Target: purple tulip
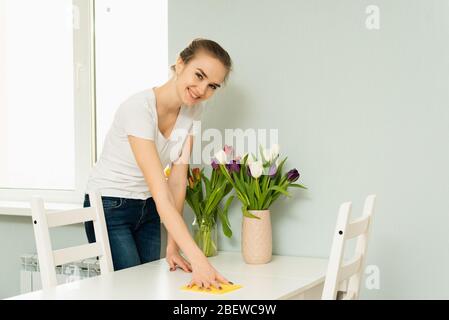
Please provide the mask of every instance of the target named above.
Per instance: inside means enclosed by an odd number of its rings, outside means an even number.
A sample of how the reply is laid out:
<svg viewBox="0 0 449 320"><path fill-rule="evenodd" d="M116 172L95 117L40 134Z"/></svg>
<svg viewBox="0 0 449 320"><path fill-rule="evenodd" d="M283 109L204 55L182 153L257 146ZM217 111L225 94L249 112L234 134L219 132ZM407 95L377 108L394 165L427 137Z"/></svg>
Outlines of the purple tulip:
<svg viewBox="0 0 449 320"><path fill-rule="evenodd" d="M287 174L287 178L289 182L294 182L298 180L300 176L299 171L298 173L297 169L294 169L290 170Z"/></svg>
<svg viewBox="0 0 449 320"><path fill-rule="evenodd" d="M240 171L240 169L241 165L237 162L239 161L234 160L233 159L231 163L226 165L226 167L230 173L234 172L239 173Z"/></svg>
<svg viewBox="0 0 449 320"><path fill-rule="evenodd" d="M211 165L214 170L218 170L219 169L219 165L217 161L214 159L211 164Z"/></svg>
<svg viewBox="0 0 449 320"><path fill-rule="evenodd" d="M276 175L277 171L277 167L275 163L273 163L269 169L269 170L268 174L270 178L274 178Z"/></svg>

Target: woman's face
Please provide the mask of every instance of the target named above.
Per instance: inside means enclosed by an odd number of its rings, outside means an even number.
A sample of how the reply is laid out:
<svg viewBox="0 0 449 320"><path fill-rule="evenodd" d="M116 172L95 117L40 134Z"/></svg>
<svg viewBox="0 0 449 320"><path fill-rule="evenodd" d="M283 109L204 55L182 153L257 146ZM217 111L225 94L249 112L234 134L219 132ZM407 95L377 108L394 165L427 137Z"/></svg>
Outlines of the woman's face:
<svg viewBox="0 0 449 320"><path fill-rule="evenodd" d="M176 89L179 97L185 105L192 106L211 97L222 84L227 73L227 71L223 64L217 59L204 52L199 51L195 56L188 64L184 64L181 59L177 59L176 68L178 74L176 82Z"/></svg>

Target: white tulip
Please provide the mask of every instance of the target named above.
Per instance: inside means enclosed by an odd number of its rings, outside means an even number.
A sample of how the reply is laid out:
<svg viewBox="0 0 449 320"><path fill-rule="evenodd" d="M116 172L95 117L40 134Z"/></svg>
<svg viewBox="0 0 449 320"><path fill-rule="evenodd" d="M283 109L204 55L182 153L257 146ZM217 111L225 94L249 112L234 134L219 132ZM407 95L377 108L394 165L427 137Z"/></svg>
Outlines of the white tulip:
<svg viewBox="0 0 449 320"><path fill-rule="evenodd" d="M253 156L252 154L248 154L248 157L246 163L248 165L250 165L256 161L256 160Z"/></svg>
<svg viewBox="0 0 449 320"><path fill-rule="evenodd" d="M266 148L262 148L262 155L263 159L265 162L269 162L270 160L270 156L271 152L270 150Z"/></svg>
<svg viewBox="0 0 449 320"><path fill-rule="evenodd" d="M215 155L216 160L220 163L218 164L226 164L227 162L227 156L224 150L219 150L221 151L218 151Z"/></svg>
<svg viewBox="0 0 449 320"><path fill-rule="evenodd" d="M263 171L263 165L262 161L256 161L249 165L249 166L251 173L252 176L257 179L258 178L262 175Z"/></svg>
<svg viewBox="0 0 449 320"><path fill-rule="evenodd" d="M280 147L279 144L274 144L271 146L270 153L270 162L274 160L278 156L280 151Z"/></svg>
<svg viewBox="0 0 449 320"><path fill-rule="evenodd" d="M262 153L263 157L266 162L271 162L276 159L276 158L279 154L280 150L280 146L277 144L273 144L270 149L262 148Z"/></svg>
<svg viewBox="0 0 449 320"><path fill-rule="evenodd" d="M276 160L276 167L279 167L280 163L281 162L279 158Z"/></svg>

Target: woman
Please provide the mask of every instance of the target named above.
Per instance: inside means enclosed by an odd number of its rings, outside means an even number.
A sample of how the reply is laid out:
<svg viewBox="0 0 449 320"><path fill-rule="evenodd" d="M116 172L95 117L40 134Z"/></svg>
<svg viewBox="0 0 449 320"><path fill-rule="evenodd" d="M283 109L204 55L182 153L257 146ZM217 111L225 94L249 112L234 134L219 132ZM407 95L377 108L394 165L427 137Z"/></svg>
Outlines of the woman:
<svg viewBox="0 0 449 320"><path fill-rule="evenodd" d="M216 42L205 39L195 39L180 54L175 65L171 66L174 75L162 86L149 89L134 95L121 104L117 111L111 128L106 136L102 153L89 178L85 196L84 207L90 206L88 192L98 191L102 197L114 268L118 270L160 259L160 218L168 231L166 258L172 272L178 266L187 272L192 272L192 279L188 286L196 285L208 289L212 286L221 289L220 283L231 283L220 274L208 261L191 236L182 216L185 195L188 163L193 144L192 131L193 121L199 119L203 103L224 83L231 69L232 63L228 53ZM84 224L89 243L95 242L95 238L92 221ZM164 168L171 163L171 169L168 178L164 175ZM190 263L179 254L180 248L187 257Z"/></svg>

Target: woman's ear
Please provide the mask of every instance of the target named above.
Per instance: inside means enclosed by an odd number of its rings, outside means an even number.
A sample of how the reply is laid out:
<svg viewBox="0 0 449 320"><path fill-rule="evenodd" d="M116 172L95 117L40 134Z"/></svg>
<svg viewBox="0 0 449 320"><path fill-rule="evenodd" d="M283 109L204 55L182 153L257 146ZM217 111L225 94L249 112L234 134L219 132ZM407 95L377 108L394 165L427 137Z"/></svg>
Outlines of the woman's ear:
<svg viewBox="0 0 449 320"><path fill-rule="evenodd" d="M176 62L176 74L179 75L183 70L185 65L184 62L181 57L178 57L177 61Z"/></svg>

